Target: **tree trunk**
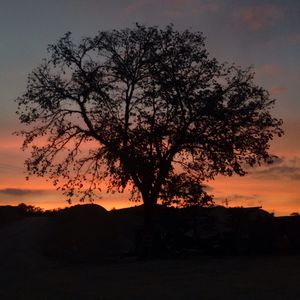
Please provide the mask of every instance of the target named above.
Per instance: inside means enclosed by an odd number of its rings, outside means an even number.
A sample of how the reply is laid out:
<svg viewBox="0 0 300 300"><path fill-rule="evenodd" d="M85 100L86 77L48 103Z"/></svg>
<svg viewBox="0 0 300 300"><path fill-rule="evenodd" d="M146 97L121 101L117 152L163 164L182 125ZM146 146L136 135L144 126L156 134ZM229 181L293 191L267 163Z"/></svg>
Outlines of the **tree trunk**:
<svg viewBox="0 0 300 300"><path fill-rule="evenodd" d="M141 255L146 258L151 258L159 256L160 248L160 234L159 229L157 225L157 205L156 200L146 196L145 198L143 195L144 209L144 228L143 237L141 243Z"/></svg>

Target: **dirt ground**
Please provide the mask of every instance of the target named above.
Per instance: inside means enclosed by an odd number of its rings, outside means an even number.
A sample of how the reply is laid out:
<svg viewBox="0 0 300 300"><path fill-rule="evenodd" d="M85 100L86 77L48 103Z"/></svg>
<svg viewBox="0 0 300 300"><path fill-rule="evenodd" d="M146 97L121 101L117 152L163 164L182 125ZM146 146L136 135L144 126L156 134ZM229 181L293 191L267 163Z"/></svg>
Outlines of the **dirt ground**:
<svg viewBox="0 0 300 300"><path fill-rule="evenodd" d="M60 263L46 259L39 252L34 243L35 237L47 222L45 218L33 218L20 221L0 229L0 299L43 299L86 300L93 299L98 300L131 299L182 299L186 300L199 299L265 299L279 300L300 299L300 256L254 257L225 257L221 258L203 257L190 257L183 259L172 259L143 261L135 259L122 259L111 263L85 264L73 264Z"/></svg>

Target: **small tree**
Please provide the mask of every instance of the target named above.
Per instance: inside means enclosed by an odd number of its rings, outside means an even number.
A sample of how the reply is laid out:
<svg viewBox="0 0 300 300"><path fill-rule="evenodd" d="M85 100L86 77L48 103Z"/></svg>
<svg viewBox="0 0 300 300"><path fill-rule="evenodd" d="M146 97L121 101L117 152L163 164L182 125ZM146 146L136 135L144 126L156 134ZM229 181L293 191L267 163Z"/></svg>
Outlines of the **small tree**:
<svg viewBox="0 0 300 300"><path fill-rule="evenodd" d="M233 65L221 64L214 58L210 58L206 49L202 32L176 31L171 25L163 29L138 25L132 29L103 31L92 38L84 38L77 44L73 43L70 32L48 48L50 56L29 75L27 90L17 101L20 121L29 128L20 132L24 137L23 150L32 145L31 156L26 162L28 174L42 176L47 174L70 199L79 195L83 201L86 197L92 199L94 191L100 188L100 184L106 180L108 192L123 191L126 187L130 187L132 200L143 200L147 220L151 219L153 209L159 200L166 204L208 204L212 199L203 190L203 182L214 178L217 174L230 175L235 174L244 175L246 166L272 161L272 156L268 153L270 141L274 135L280 136L282 121L272 117L270 111L274 103L266 90L254 84L251 69L244 70Z"/></svg>

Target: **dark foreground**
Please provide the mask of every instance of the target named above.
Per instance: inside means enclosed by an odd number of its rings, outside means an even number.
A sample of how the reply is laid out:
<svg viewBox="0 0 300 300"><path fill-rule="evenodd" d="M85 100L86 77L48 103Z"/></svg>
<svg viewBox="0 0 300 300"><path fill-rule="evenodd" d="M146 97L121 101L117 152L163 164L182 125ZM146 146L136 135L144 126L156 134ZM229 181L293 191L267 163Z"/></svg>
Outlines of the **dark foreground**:
<svg viewBox="0 0 300 300"><path fill-rule="evenodd" d="M247 299L251 300L268 299L300 299L300 255L298 250L300 241L299 217L288 219L279 219L274 223L275 219L262 211L262 219L245 218L245 213L250 211L257 215L258 210L231 210L240 213L230 217L227 222L210 223L209 230L199 234L200 238L206 235L206 241L199 246L211 245L207 252L192 252L193 248L188 248L184 255L167 256L163 259L143 260L134 255L135 237L132 233L141 220L140 208L109 213L99 206L79 206L55 215L38 214L21 216L15 213L16 208L4 207L0 216L0 300L17 299L90 300L107 300L120 299L124 300L163 299ZM167 233L175 233L180 237L180 229L186 228L167 214L160 220L166 222L160 227ZM212 252L216 240L222 247L220 234L229 228L230 243L223 243L223 247L210 256L206 254ZM203 228L210 219L206 219L195 228ZM183 246L186 240L177 239ZM225 218L222 214L216 220ZM248 239L242 238L248 232ZM221 209L211 210L218 213Z"/></svg>
<svg viewBox="0 0 300 300"><path fill-rule="evenodd" d="M218 257L190 256L186 258L149 260L145 261L134 258L121 258L111 261L92 263L72 264L47 258L41 254L34 243L34 238L39 232L47 220L46 218L28 218L1 228L0 233L1 238L0 251L0 299L56 299L112 300L117 299L214 299L273 299L300 299L300 256L255 256Z"/></svg>
<svg viewBox="0 0 300 300"><path fill-rule="evenodd" d="M1 286L0 299L7 299L99 299L107 300L118 299L223 299L300 299L300 257L272 257L249 258L209 258L177 260L164 260L121 262L108 265L60 265L43 267L42 269L36 268L1 270Z"/></svg>

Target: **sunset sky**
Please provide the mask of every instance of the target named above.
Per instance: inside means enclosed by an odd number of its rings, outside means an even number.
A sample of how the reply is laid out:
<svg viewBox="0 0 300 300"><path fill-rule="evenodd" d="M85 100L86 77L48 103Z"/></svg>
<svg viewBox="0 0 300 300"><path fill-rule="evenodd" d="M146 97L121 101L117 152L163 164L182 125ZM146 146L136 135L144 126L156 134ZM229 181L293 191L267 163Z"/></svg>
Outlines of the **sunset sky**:
<svg viewBox="0 0 300 300"><path fill-rule="evenodd" d="M23 163L28 154L20 150L22 140L11 134L20 128L16 114L16 103L13 101L25 91L28 74L47 56L46 48L49 43L54 43L69 30L77 40L85 36L92 36L99 30L119 29L133 26L135 22L147 25L157 25L163 27L173 22L175 29L189 29L193 31L202 31L207 38L206 42L209 53L221 62L227 61L244 67L253 66L256 83L266 88L277 101L272 115L283 119L284 123L285 136L272 141L271 152L279 157L275 164L253 169L244 177L219 177L213 182L209 182L209 192L214 195L217 203L224 204L226 198L230 206L260 206L276 215L287 215L293 212L300 212L300 100L299 96L300 78L300 1L292 0L248 0L113 0L107 1L93 0L0 0L0 7L0 140L0 205L15 204L23 202L46 208L63 207L67 205L64 199L45 178L25 180ZM126 194L104 194L102 200L97 202L108 209L134 205L129 202Z"/></svg>

